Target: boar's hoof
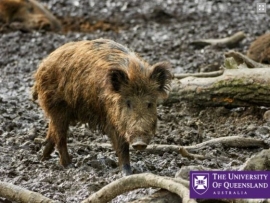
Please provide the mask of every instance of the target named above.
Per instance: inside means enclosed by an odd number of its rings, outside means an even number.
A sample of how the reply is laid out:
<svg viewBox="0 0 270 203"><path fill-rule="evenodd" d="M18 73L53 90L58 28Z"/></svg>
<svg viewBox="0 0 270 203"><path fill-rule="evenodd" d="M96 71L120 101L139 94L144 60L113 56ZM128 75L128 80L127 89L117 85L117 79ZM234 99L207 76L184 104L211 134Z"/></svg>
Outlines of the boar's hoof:
<svg viewBox="0 0 270 203"><path fill-rule="evenodd" d="M47 160L51 158L51 154L54 150L54 143L48 140L46 140L45 143L45 147L43 151L43 155L41 161L43 161Z"/></svg>
<svg viewBox="0 0 270 203"><path fill-rule="evenodd" d="M144 150L147 146L148 145L144 142L142 141L138 141L133 143L132 142L132 147L136 150Z"/></svg>
<svg viewBox="0 0 270 203"><path fill-rule="evenodd" d="M43 161L51 159L51 155L47 156L43 156L41 157L41 161Z"/></svg>
<svg viewBox="0 0 270 203"><path fill-rule="evenodd" d="M124 164L122 168L122 173L123 171L124 176L132 175L132 171L130 165L131 164Z"/></svg>
<svg viewBox="0 0 270 203"><path fill-rule="evenodd" d="M69 155L65 156L64 156L60 158L60 165L62 165L64 167L68 167L72 162L72 157Z"/></svg>

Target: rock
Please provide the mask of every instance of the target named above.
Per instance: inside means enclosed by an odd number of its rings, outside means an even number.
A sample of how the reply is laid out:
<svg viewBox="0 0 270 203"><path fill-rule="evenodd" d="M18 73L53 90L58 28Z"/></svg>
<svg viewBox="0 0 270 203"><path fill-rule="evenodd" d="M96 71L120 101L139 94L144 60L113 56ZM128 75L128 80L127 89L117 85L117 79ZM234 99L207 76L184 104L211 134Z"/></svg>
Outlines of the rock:
<svg viewBox="0 0 270 203"><path fill-rule="evenodd" d="M265 149L267 150L262 150L262 151L254 155L246 161L246 163L241 166L240 170L250 170L259 171L270 170L270 149Z"/></svg>
<svg viewBox="0 0 270 203"><path fill-rule="evenodd" d="M265 112L263 116L263 119L268 122L270 122L270 110L269 110Z"/></svg>
<svg viewBox="0 0 270 203"><path fill-rule="evenodd" d="M265 135L269 134L269 127L265 126L262 126L258 127L258 128L255 133L256 133L256 135L260 136L261 135Z"/></svg>
<svg viewBox="0 0 270 203"><path fill-rule="evenodd" d="M251 131L253 131L257 129L257 127L253 124L251 124L247 126L246 130L250 132Z"/></svg>

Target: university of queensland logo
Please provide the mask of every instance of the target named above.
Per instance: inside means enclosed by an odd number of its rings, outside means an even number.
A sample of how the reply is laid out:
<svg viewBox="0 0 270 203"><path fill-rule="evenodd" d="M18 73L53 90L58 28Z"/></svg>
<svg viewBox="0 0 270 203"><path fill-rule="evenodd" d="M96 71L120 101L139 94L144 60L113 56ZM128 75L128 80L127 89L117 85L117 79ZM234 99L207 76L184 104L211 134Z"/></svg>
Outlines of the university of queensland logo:
<svg viewBox="0 0 270 203"><path fill-rule="evenodd" d="M207 173L192 173L192 182L191 180L193 190L198 194L201 195L205 193L209 188L209 174Z"/></svg>

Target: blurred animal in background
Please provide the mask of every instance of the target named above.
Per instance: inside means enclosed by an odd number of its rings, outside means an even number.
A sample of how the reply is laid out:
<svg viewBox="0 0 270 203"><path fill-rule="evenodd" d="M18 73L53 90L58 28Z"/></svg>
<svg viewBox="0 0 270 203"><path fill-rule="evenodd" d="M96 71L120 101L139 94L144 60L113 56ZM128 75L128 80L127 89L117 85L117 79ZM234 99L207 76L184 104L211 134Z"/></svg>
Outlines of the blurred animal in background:
<svg viewBox="0 0 270 203"><path fill-rule="evenodd" d="M37 30L60 31L61 29L61 24L53 14L44 6L40 3L35 0L0 0L0 21L6 25L12 27L12 29L29 30Z"/></svg>
<svg viewBox="0 0 270 203"><path fill-rule="evenodd" d="M266 33L257 38L254 42L252 42L248 50L247 55L247 56L253 60L261 63L270 64L270 33Z"/></svg>

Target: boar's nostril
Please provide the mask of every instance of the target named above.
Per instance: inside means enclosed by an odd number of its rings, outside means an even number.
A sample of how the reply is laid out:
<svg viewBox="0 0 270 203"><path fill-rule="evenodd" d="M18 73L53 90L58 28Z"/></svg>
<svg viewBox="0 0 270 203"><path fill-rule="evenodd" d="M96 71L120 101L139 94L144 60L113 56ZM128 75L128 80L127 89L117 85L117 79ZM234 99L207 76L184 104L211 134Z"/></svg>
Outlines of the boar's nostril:
<svg viewBox="0 0 270 203"><path fill-rule="evenodd" d="M48 23L44 23L41 27L41 29L48 31L52 30L51 25Z"/></svg>
<svg viewBox="0 0 270 203"><path fill-rule="evenodd" d="M133 142L132 146L134 149L139 150L144 150L147 146L147 144L142 141L138 141L134 143Z"/></svg>

